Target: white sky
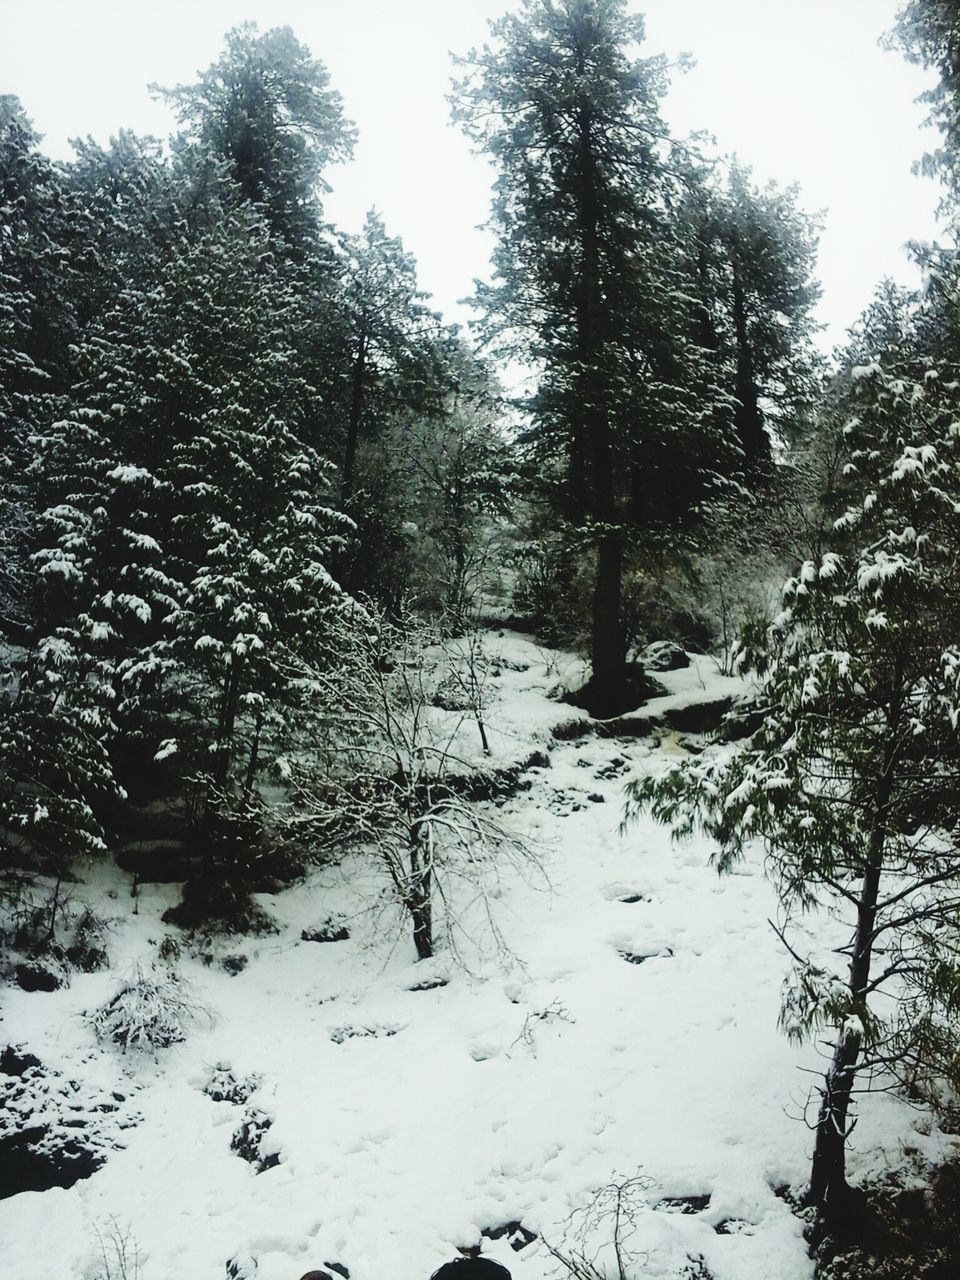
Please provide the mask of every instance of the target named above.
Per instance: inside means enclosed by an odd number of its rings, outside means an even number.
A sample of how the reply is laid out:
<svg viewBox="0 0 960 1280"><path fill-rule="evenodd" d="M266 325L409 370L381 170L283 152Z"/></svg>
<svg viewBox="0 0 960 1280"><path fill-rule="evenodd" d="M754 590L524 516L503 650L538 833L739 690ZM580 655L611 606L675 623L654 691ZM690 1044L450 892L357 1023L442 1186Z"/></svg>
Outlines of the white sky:
<svg viewBox="0 0 960 1280"><path fill-rule="evenodd" d="M150 99L146 84L189 82L218 55L225 30L250 17L263 29L287 24L326 66L361 134L354 162L331 170L327 216L346 230L358 230L366 209L375 204L418 260L421 283L448 318L464 320L470 313L456 304L486 272L491 240L477 228L489 211L490 171L448 121L449 51L465 52L486 37L486 24L516 0L161 0L1 0L0 92L16 92L41 133L49 155L69 157L68 137L89 134L103 142L122 126L167 137L174 123L168 109ZM879 50L876 39L892 25L897 0L635 0L631 6L647 14L647 53L691 51L697 68L678 78L666 106L666 117L678 135L698 128L712 131L722 152L736 152L760 179L800 183L804 207L828 211L818 270L825 291L819 318L829 326L827 341L840 341L885 273L907 281L915 278L901 247L907 239L934 236L935 187L910 173L911 164L936 138L919 130L924 111L912 102L928 78L897 55Z"/></svg>

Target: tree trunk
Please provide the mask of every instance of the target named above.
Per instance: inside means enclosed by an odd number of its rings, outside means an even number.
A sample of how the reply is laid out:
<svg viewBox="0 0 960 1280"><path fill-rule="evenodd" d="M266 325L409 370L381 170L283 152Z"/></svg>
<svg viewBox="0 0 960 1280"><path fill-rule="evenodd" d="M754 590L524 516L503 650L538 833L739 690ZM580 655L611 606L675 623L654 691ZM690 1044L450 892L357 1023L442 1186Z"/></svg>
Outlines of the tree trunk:
<svg viewBox="0 0 960 1280"><path fill-rule="evenodd" d="M886 810L892 790L892 758L888 756L878 789L877 802L877 820L871 833L858 904L857 921L850 963L848 987L856 1020L840 1028L831 1064L825 1076L823 1095L818 1117L807 1203L815 1207L821 1224L839 1221L848 1198L845 1164L849 1106L862 1044L863 1019L867 1012L866 1003L886 834Z"/></svg>
<svg viewBox="0 0 960 1280"><path fill-rule="evenodd" d="M226 675L221 699L216 740L217 751L214 773L217 782L222 785L226 782L229 771L238 708L242 669L242 664L235 655L231 655L231 662Z"/></svg>
<svg viewBox="0 0 960 1280"><path fill-rule="evenodd" d="M591 712L600 717L608 717L623 712L627 706L625 659L626 655L621 614L621 593L623 550L619 530L602 534L597 549L597 562L592 611L591 678Z"/></svg>
<svg viewBox="0 0 960 1280"><path fill-rule="evenodd" d="M602 385L603 375L601 318L602 298L599 244L599 207L592 133L592 109L585 104L580 111L579 136L581 157L580 232L582 260L577 326L580 404L575 408L572 446L574 462L581 439L585 439L589 453L592 513L598 532L596 576L592 604L591 651L592 672L587 699L593 714L606 717L624 710L627 706L624 638L621 611L623 552L622 537L618 522L613 468L611 428L607 404L607 389Z"/></svg>
<svg viewBox="0 0 960 1280"><path fill-rule="evenodd" d="M242 791L244 801L248 802L253 789L259 762L259 755L264 719L264 712L261 706L257 713L256 722L245 776Z"/></svg>
<svg viewBox="0 0 960 1280"><path fill-rule="evenodd" d="M419 960L428 959L434 955L432 908L432 863L428 832L425 846L423 836L423 825L416 821L410 828L409 849L410 874L406 905L412 919L414 944Z"/></svg>
<svg viewBox="0 0 960 1280"><path fill-rule="evenodd" d="M345 503L352 496L355 482L356 458L363 414L365 392L367 337L367 319L365 311L361 317L356 355L354 362L351 399L342 475L342 499Z"/></svg>
<svg viewBox="0 0 960 1280"><path fill-rule="evenodd" d="M737 346L735 391L737 402L734 418L740 442L748 467L762 466L769 462L771 453L770 440L765 430L759 404L759 395L747 322L745 298L738 264L733 264L733 300L734 324Z"/></svg>
<svg viewBox="0 0 960 1280"><path fill-rule="evenodd" d="M825 1076L823 1094L818 1116L807 1203L815 1206L821 1221L837 1221L843 1210L848 1192L845 1174L846 1139L848 1135L847 1122L851 1093L861 1046L861 1035L855 1028L844 1028L838 1039L830 1066Z"/></svg>

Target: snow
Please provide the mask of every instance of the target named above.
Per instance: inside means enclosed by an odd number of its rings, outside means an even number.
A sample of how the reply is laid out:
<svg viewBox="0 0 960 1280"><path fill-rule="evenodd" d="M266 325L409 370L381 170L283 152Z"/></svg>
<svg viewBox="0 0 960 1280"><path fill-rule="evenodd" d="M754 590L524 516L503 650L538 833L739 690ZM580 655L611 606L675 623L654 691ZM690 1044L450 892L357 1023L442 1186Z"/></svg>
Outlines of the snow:
<svg viewBox="0 0 960 1280"><path fill-rule="evenodd" d="M495 766L522 759L536 745L550 748L550 766L529 770L531 788L504 804L499 816L527 832L541 851L544 875L505 869L493 907L507 950L496 949L477 924L476 945L463 947L467 970L444 957L415 964L412 943L384 898L378 868L358 859L318 870L306 885L259 899L279 925L277 935L216 942L208 965L184 950L179 966L197 1014L184 1042L151 1054L99 1042L88 1014L105 1006L136 967L162 978L160 914L177 899L175 886L141 885L134 900L121 873L95 866L77 894L113 917L110 972L75 976L70 987L47 995L9 991L2 1032L89 1091L120 1089L141 1116L100 1171L68 1190L21 1194L0 1203L5 1276L18 1280L94 1280L103 1269L96 1234L114 1223L138 1243L144 1280L222 1278L228 1258L250 1255L259 1280L290 1280L329 1261L348 1265L352 1280L373 1280L400 1267L409 1280L424 1280L459 1248L481 1244L480 1230L516 1221L554 1243L562 1242L565 1221L599 1186L640 1173L648 1180L631 1248L646 1258L636 1277L678 1276L687 1258L701 1254L716 1280L809 1280L812 1271L797 1219L773 1189L807 1177L811 1135L799 1119L809 1081L796 1067L821 1067L816 1050L790 1047L776 1026L786 958L768 923L776 907L758 855L718 878L703 840L677 846L650 820L620 835L624 782L688 750L684 737L552 740L550 728L580 714L548 697L548 690L578 674L578 663L507 633L487 637L486 717ZM932 1143L913 1127L915 1115L891 1097L868 1098L851 1146L852 1173L880 1164L902 1142ZM730 694L742 687L697 657L689 669L663 674L667 706ZM539 1240L515 1253L505 1237L482 1245L520 1280L545 1280L557 1267ZM231 1150L231 1136L253 1112L271 1120L260 1149L280 1162L261 1173ZM246 1102L215 1101L203 1090L222 1067L253 1086ZM300 937L330 917L347 920L349 940L317 944ZM709 1194L709 1206L695 1214L653 1208L662 1198ZM481 759L475 724L448 712L462 751ZM233 977L219 963L239 952L248 964Z"/></svg>

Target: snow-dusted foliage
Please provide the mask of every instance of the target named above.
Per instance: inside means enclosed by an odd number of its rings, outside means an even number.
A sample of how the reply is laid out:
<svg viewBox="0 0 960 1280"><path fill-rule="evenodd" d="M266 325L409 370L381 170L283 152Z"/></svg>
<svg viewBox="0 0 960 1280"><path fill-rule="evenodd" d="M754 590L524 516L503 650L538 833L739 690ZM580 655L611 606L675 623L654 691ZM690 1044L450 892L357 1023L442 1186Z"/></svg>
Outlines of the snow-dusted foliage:
<svg viewBox="0 0 960 1280"><path fill-rule="evenodd" d="M724 749L631 786L628 819L647 806L681 835L703 830L719 841L718 868L729 870L754 838L764 842L779 889L783 915L779 925L798 968L785 987L782 1026L794 1038L831 1027L835 1053L822 1090L810 1197L821 1209L838 1212L844 1190L843 1148L853 1084L887 1071L928 1093L960 1085L957 942L960 872L955 799L960 782L960 693L957 633L960 611L960 405L956 368L929 354L938 313L924 309L872 363L853 369L845 402L848 451L845 507L836 522L833 549L804 565L785 587L782 610L770 627L749 634L742 659L758 673L757 709L764 719L744 750ZM794 926L799 915L819 903L829 906L839 920L835 955L809 954Z"/></svg>
<svg viewBox="0 0 960 1280"><path fill-rule="evenodd" d="M138 965L132 975L104 1005L90 1014L90 1021L98 1037L118 1045L125 1052L129 1050L157 1051L186 1040L189 1029L199 1021L208 1021L210 1016L196 1001L183 981L165 969L144 969Z"/></svg>

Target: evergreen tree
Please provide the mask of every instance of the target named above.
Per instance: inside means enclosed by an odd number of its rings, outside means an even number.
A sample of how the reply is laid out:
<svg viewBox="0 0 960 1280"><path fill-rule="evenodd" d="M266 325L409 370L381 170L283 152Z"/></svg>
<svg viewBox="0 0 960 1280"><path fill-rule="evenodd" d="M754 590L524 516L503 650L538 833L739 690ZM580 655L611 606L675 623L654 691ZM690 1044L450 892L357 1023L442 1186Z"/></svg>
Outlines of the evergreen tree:
<svg viewBox="0 0 960 1280"><path fill-rule="evenodd" d="M866 363L847 367L841 404L848 447L845 510L836 523L832 547L787 583L781 616L748 638L744 661L759 674L758 706L764 721L743 750L728 750L631 785L628 821L646 807L682 835L700 829L718 841L717 868L728 871L754 839L765 846L781 898L785 939L794 915L821 906L838 920L837 945L824 955L803 955L788 940L797 967L786 984L781 1026L799 1040L825 1026L832 1030L832 1057L821 1088L809 1196L825 1223L836 1222L846 1203L845 1153L853 1095L884 1072L934 1096L941 1081L960 1085L957 910L960 905L960 862L956 810L960 773L960 521L960 471L956 359L944 354L943 314L929 307L901 331ZM875 337L891 330L889 308L883 307L866 328ZM834 969L835 955L847 957L846 972Z"/></svg>
<svg viewBox="0 0 960 1280"><path fill-rule="evenodd" d="M345 268L342 278L342 303L347 319L349 405L342 468L342 494L348 503L356 486L358 449L362 441L377 437L391 417L404 410L428 416L439 412L449 379L446 357L452 334L424 304L427 296L418 289L415 260L404 249L401 240L388 236L382 219L375 211L368 212L361 236L343 238Z"/></svg>
<svg viewBox="0 0 960 1280"><path fill-rule="evenodd" d="M38 462L43 540L35 558L44 590L46 633L68 639L73 649L105 665L113 687L113 715L125 747L117 756L126 777L141 784L161 743L165 756L181 738L193 744L183 765L208 769L222 788L231 777L237 718L248 713L257 742L284 687L271 663L273 652L295 637L313 656L323 637L317 609L336 592L322 564L332 555L330 536L344 527L323 505L327 479L323 462L302 442L314 411L311 389L298 374L294 339L303 314L267 229L228 182L207 174L202 214L191 169L189 182L170 172L151 216L168 229L165 236L141 240L136 272L88 331L79 351L70 413L43 434ZM212 725L205 714L212 696L221 704ZM252 786L260 746L245 767Z"/></svg>
<svg viewBox="0 0 960 1280"><path fill-rule="evenodd" d="M417 526L412 557L420 586L413 594L420 607L431 606L445 616L447 625L459 631L467 626L469 616L478 607L491 577L491 546L498 523L508 519L516 489L514 460L500 423L502 408L498 391L484 367L465 348L451 357L449 376L456 383L439 415L405 414L388 443L389 453L400 461L408 484L407 518Z"/></svg>
<svg viewBox="0 0 960 1280"><path fill-rule="evenodd" d="M340 94L329 87L329 76L323 64L314 59L286 26L260 34L255 23L246 22L227 33L224 52L201 76L197 83L168 90L153 88L173 106L190 139L228 164L229 172L247 201L263 206L271 230L292 245L313 240L320 216L320 193L325 189L324 172L328 165L351 157L356 129L344 118Z"/></svg>
<svg viewBox="0 0 960 1280"><path fill-rule="evenodd" d="M71 213L69 198L59 173L37 151L38 139L14 97L0 97L0 634L14 643L27 639L33 623L28 560L32 545L36 501L29 475L30 436L54 416L65 387L69 348L78 331L72 284L77 272L69 254Z"/></svg>
<svg viewBox="0 0 960 1280"><path fill-rule="evenodd" d="M958 176L957 159L960 154L960 120L956 106L960 98L960 15L953 0L910 0L897 15L896 26L889 41L903 50L909 60L937 71L940 80L920 97L929 107L929 121L939 128L943 139L942 148L924 158L925 171L942 175L956 192Z"/></svg>
<svg viewBox="0 0 960 1280"><path fill-rule="evenodd" d="M634 52L644 33L642 20L627 13L624 0L526 0L520 12L492 25L495 43L463 59L466 74L457 87L457 115L475 142L492 156L499 170L492 222L498 233L494 285L479 292L491 329L521 345L543 370L534 407L539 452L558 458L568 520L588 525L596 555L591 634L592 677L584 699L600 715L622 710L627 700L622 597L625 545L624 474L634 477L632 523L651 524L687 511L736 466L732 430L712 413L717 391L695 341L691 291L678 266L679 193L658 104L667 84L663 59L638 60Z"/></svg>
<svg viewBox="0 0 960 1280"><path fill-rule="evenodd" d="M696 183L687 200L697 251L695 279L701 306L700 343L716 366L718 378L729 388L735 400L734 421L747 466L754 470L769 470L773 437L788 440L795 435L798 421L808 412L816 392L816 359L811 340L815 326L810 312L820 293L811 276L816 246L816 223L797 209L795 190L779 191L771 184L763 192L751 187L748 172L733 164L725 187Z"/></svg>

